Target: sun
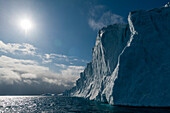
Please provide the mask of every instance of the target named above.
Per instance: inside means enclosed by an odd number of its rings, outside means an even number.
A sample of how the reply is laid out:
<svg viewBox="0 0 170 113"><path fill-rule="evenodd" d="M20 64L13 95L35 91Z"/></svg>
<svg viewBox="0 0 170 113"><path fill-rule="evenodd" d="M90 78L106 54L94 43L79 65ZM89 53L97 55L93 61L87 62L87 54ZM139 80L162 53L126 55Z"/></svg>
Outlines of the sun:
<svg viewBox="0 0 170 113"><path fill-rule="evenodd" d="M32 24L31 20L26 18L24 20L23 18L20 22L20 24L21 28L25 31L26 35L30 29L31 30L33 25Z"/></svg>

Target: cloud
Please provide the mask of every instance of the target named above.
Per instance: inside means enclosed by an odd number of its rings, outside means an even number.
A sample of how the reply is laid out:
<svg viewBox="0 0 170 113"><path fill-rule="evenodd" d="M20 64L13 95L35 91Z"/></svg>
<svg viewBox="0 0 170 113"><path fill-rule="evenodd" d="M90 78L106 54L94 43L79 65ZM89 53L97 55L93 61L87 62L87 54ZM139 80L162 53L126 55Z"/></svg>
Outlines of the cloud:
<svg viewBox="0 0 170 113"><path fill-rule="evenodd" d="M46 64L49 63L57 61L71 63L69 64L74 64L76 62L83 63L87 63L88 61L76 58L72 56L68 56L60 54L56 54L52 53L50 54L46 54L42 56L43 55L38 56L42 59L42 63Z"/></svg>
<svg viewBox="0 0 170 113"><path fill-rule="evenodd" d="M106 7L103 5L94 5L96 6L92 6L89 11L89 16L95 18L95 19L100 18L101 14L105 11Z"/></svg>
<svg viewBox="0 0 170 113"><path fill-rule="evenodd" d="M55 64L57 67L66 68L67 66L63 64Z"/></svg>
<svg viewBox="0 0 170 113"><path fill-rule="evenodd" d="M21 81L21 78L18 73L14 72L13 71L6 68L0 68L0 83L3 84L14 84L14 82L18 82Z"/></svg>
<svg viewBox="0 0 170 113"><path fill-rule="evenodd" d="M68 56L64 55L51 53L52 54L45 54L42 56L43 55L40 56L42 60L42 63L50 63L55 59L60 60L61 62L61 60L65 61L69 61Z"/></svg>
<svg viewBox="0 0 170 113"><path fill-rule="evenodd" d="M93 30L98 30L105 26L103 22L96 22L94 19L90 18L88 22L88 23Z"/></svg>
<svg viewBox="0 0 170 113"><path fill-rule="evenodd" d="M99 6L96 6L90 9L89 13L89 17L88 22L89 26L94 30L98 30L102 28L103 27L107 26L108 25L119 23L124 23L123 18L122 16L115 14L108 10L102 5L97 5Z"/></svg>
<svg viewBox="0 0 170 113"><path fill-rule="evenodd" d="M69 78L71 82L72 82L76 81L79 77L81 71L82 72L83 71L85 67L83 66L68 65L62 64L55 64L56 66L61 68L59 74L63 76L65 79ZM70 77L74 77L73 78L71 81Z"/></svg>
<svg viewBox="0 0 170 113"><path fill-rule="evenodd" d="M60 74L64 76L66 78L70 78L68 77L75 75L73 76L77 78L74 79L78 79L80 74L80 71L81 73L84 69L84 66L77 66L69 65L59 64L55 64L55 65L60 67L64 69L61 69Z"/></svg>
<svg viewBox="0 0 170 113"><path fill-rule="evenodd" d="M23 60L15 59L2 55L0 58L0 76L1 80L2 81L9 84L14 84L14 82L21 82L23 78L24 79L32 79L34 74L34 79L37 74L38 76L42 73L50 71L49 70L49 68L41 66L40 67L36 61L28 60ZM3 82L0 82L0 84L1 83Z"/></svg>
<svg viewBox="0 0 170 113"><path fill-rule="evenodd" d="M66 56L66 55L50 53L49 54L45 53L45 54L37 52L37 48L30 44L22 43L24 44L12 43L5 43L1 41L0 42L0 53L4 54L0 56L0 90L1 90L0 94L33 94L38 94L50 92L56 93L57 92L61 92L74 86L76 81L79 77L80 72L84 71L84 66L79 66L83 64L81 63L86 63L87 61L71 56Z"/></svg>
<svg viewBox="0 0 170 113"><path fill-rule="evenodd" d="M32 86L34 83L34 87L41 84L39 87L46 85L48 86L52 85L58 87L64 87L63 90L69 88L73 87L75 85L75 81L79 78L79 73L83 71L85 67L81 66L70 66L62 64L56 64L55 63L56 67L60 67L59 71L58 73L54 72L53 72L47 67L39 65L39 63L33 60L30 60L16 59L2 55L1 57L0 55L0 84L7 85L12 85L17 86L19 83L19 86L25 86L26 84ZM23 91L24 93L24 90Z"/></svg>
<svg viewBox="0 0 170 113"><path fill-rule="evenodd" d="M37 78L36 74L28 73L23 73L25 74L21 74L21 78L30 79L36 79Z"/></svg>
<svg viewBox="0 0 170 113"><path fill-rule="evenodd" d="M48 54L49 53L41 54L35 50L37 50L37 48L30 44L26 43L21 44L17 43L4 43L4 42L0 40L0 52L8 54L17 55L23 56L23 55L27 56L25 55L31 55L33 57L37 57L41 60L43 64L46 64L51 63L55 61L66 62L71 64L75 64L73 63L76 62L86 63L89 62L81 59L78 59L72 56L68 56L61 54L56 54L52 53Z"/></svg>
<svg viewBox="0 0 170 113"><path fill-rule="evenodd" d="M28 55L35 55L36 51L35 53L36 48L32 45L25 43L21 44L15 43L8 43L6 44L0 40L0 51L6 53L19 54L20 53Z"/></svg>

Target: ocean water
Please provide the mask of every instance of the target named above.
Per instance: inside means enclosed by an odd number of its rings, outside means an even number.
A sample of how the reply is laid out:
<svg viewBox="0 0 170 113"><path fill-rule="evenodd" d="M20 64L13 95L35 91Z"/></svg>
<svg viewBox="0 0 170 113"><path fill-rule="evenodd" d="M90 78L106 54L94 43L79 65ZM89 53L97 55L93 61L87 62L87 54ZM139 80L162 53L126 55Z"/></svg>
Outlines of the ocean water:
<svg viewBox="0 0 170 113"><path fill-rule="evenodd" d="M101 103L94 101L90 101L82 98L72 97L51 96L0 96L0 113L15 113L19 112L20 113L28 113L26 112L33 113L31 112L40 113L75 113L73 112L82 113L170 113L170 109L166 109L150 108L141 108L123 107L119 107L113 106L106 104Z"/></svg>

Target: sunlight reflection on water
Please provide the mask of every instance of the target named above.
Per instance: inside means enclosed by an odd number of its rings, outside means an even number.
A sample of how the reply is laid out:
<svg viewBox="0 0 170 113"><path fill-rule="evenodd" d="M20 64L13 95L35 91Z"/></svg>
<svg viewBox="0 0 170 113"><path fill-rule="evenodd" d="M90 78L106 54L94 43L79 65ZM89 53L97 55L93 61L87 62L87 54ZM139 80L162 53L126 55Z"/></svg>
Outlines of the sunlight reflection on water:
<svg viewBox="0 0 170 113"><path fill-rule="evenodd" d="M49 113L53 112L57 113L80 112L85 112L83 113L92 112L98 112L96 113L104 112L123 113L149 113L163 113L170 112L170 110L169 109L165 109L137 108L119 107L112 106L107 104L103 104L95 101L90 101L82 98L70 97L49 96L48 96L0 96L0 112L10 113L13 112L24 112L22 113L30 112L34 112Z"/></svg>

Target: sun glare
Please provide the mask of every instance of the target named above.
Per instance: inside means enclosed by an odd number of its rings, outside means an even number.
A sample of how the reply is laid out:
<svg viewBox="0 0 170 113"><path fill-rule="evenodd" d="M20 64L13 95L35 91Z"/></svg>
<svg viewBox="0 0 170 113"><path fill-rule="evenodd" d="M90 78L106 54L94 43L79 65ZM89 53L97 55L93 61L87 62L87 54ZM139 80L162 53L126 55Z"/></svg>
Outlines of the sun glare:
<svg viewBox="0 0 170 113"><path fill-rule="evenodd" d="M21 27L25 32L26 34L32 27L32 22L28 19L24 19L20 21L20 25Z"/></svg>

